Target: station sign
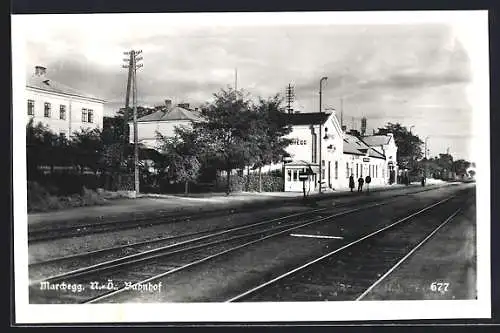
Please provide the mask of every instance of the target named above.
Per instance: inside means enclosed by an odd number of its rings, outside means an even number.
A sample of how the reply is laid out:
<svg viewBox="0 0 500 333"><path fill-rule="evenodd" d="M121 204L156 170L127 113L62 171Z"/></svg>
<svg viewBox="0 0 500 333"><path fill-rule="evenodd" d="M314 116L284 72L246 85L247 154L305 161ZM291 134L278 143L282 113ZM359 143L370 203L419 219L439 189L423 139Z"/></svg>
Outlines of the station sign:
<svg viewBox="0 0 500 333"><path fill-rule="evenodd" d="M300 181L304 181L308 179L308 175L305 173L301 173L303 172L299 173L299 179Z"/></svg>

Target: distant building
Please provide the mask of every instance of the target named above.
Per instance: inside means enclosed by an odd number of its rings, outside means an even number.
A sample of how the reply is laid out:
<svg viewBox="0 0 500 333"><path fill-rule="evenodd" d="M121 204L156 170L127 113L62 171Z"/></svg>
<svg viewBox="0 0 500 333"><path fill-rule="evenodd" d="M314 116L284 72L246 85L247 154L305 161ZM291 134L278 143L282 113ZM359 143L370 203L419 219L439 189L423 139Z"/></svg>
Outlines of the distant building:
<svg viewBox="0 0 500 333"><path fill-rule="evenodd" d="M191 126L193 122L201 121L199 111L190 109L190 108L188 103L181 103L173 106L171 100L166 100L164 108L153 113L145 116L138 119L138 143L145 147L153 149L157 148L158 144L156 132L158 132L167 137L175 135L175 128L182 126ZM134 137L133 122L129 122L130 143L134 143Z"/></svg>
<svg viewBox="0 0 500 333"><path fill-rule="evenodd" d="M50 79L46 74L46 68L41 66L36 66L34 74L28 78L25 91L26 101L26 120L27 124L32 118L35 125L40 122L48 127L56 134L64 135L69 137L76 131L83 129L102 128L103 118L104 100Z"/></svg>

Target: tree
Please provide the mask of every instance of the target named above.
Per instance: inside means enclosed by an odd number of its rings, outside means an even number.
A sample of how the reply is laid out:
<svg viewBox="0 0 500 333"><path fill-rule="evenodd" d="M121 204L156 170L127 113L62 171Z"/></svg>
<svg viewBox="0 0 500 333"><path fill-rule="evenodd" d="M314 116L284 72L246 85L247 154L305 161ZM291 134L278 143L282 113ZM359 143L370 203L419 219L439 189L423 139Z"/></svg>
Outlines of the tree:
<svg viewBox="0 0 500 333"><path fill-rule="evenodd" d="M82 129L82 130L74 132L71 142L72 150L75 158L74 163L79 166L82 174L83 174L85 167L90 168L94 173L105 168L105 164L102 157L103 150L103 146L101 138L101 131L98 129Z"/></svg>
<svg viewBox="0 0 500 333"><path fill-rule="evenodd" d="M245 93L230 88L226 90L222 89L219 93L215 93L213 101L202 107L201 114L203 121L194 125L195 131L199 137L199 142L203 144L204 148L204 160L210 160L217 169L226 171L227 175L227 195L230 191L230 184L231 170L239 168L243 168L251 163L256 152L257 148L255 144L253 128L252 124L255 124L255 116L252 112L252 103Z"/></svg>
<svg viewBox="0 0 500 333"><path fill-rule="evenodd" d="M113 117L104 117L103 122L103 129L101 133L101 138L103 147L103 163L108 171L115 173L119 172L128 167L128 161L132 152L130 148L128 133L128 128L125 126L126 122L122 116L117 116Z"/></svg>
<svg viewBox="0 0 500 333"><path fill-rule="evenodd" d="M458 159L460 160L453 161L452 166L452 171L456 173L459 176L463 176L467 175L467 170L471 165L471 163L470 162L463 159Z"/></svg>
<svg viewBox="0 0 500 333"><path fill-rule="evenodd" d="M27 175L29 179L37 176L39 167L44 166L49 166L52 172L55 165L70 165L70 154L68 154L68 140L63 136L55 134L46 126L40 122L34 125L32 118L26 126L27 163Z"/></svg>
<svg viewBox="0 0 500 333"><path fill-rule="evenodd" d="M389 133L393 134L395 142L398 148L397 159L398 165L405 167L411 170L417 170L418 166L417 161L422 158L423 154L421 146L423 142L418 136L413 134L404 126L398 123L393 124L389 122L385 127L379 128L375 135L385 135Z"/></svg>
<svg viewBox="0 0 500 333"><path fill-rule="evenodd" d="M157 111L162 109L164 107L155 107L153 108L141 106L137 106L137 117L138 119L145 116L153 113ZM127 108L120 108L118 112L117 111L117 115L124 118L126 122L133 121L133 110L132 106Z"/></svg>
<svg viewBox="0 0 500 333"><path fill-rule="evenodd" d="M166 170L169 180L176 183L183 182L185 186L185 194L187 194L189 189L188 187L190 181L196 181L199 174L201 164L198 159L199 149L197 143L197 134L192 129L180 127L176 127L175 130L175 137L166 137L157 132L157 137L160 143L160 149L164 157L162 165L161 170Z"/></svg>
<svg viewBox="0 0 500 333"><path fill-rule="evenodd" d="M291 132L292 128L285 123L285 108L282 106L283 98L278 94L266 100L261 97L255 108L254 118L255 130L253 138L257 153L254 156L254 168L259 168L259 192L262 191L262 176L261 172L262 166L282 161L283 157L287 154L285 150L287 146L291 143L291 139L283 137Z"/></svg>

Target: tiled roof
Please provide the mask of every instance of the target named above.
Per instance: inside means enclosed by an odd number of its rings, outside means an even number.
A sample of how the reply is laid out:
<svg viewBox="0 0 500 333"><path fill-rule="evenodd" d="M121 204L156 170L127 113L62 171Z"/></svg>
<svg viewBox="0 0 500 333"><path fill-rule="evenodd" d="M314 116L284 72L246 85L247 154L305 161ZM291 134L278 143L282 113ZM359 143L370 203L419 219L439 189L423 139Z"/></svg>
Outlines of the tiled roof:
<svg viewBox="0 0 500 333"><path fill-rule="evenodd" d="M363 137L363 141L370 146L378 146L388 144L391 138L391 136L381 135L371 135L373 136L369 136Z"/></svg>
<svg viewBox="0 0 500 333"><path fill-rule="evenodd" d="M192 111L178 106L176 106L166 110L160 110L153 113L145 116L138 119L138 122L161 121L188 120L195 121L199 121L202 119L196 111Z"/></svg>
<svg viewBox="0 0 500 333"><path fill-rule="evenodd" d="M345 153L359 155L365 155L369 151L369 156L371 157L385 159L385 156L381 153L368 145L362 140L352 135L348 134L344 134L343 143L343 152Z"/></svg>
<svg viewBox="0 0 500 333"><path fill-rule="evenodd" d="M91 99L97 100L102 102L106 102L100 98L90 94L75 89L56 81L47 78L42 76L32 76L27 79L26 86L28 87L56 93L63 94Z"/></svg>
<svg viewBox="0 0 500 333"><path fill-rule="evenodd" d="M325 123L328 118L332 113L322 113L316 112L314 113L300 113L286 114L284 115L286 123L289 125L317 125Z"/></svg>

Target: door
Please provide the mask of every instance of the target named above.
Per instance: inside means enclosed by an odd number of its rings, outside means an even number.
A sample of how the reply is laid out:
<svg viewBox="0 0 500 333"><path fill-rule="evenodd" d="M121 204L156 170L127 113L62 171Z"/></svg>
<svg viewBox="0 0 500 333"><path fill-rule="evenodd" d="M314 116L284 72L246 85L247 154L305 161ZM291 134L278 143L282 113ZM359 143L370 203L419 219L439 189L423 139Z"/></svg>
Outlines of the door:
<svg viewBox="0 0 500 333"><path fill-rule="evenodd" d="M332 188L331 179L331 161L328 161L328 184L329 188Z"/></svg>

